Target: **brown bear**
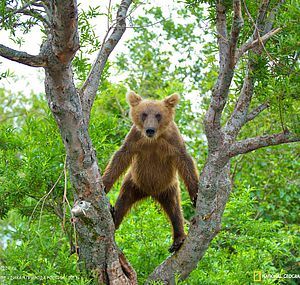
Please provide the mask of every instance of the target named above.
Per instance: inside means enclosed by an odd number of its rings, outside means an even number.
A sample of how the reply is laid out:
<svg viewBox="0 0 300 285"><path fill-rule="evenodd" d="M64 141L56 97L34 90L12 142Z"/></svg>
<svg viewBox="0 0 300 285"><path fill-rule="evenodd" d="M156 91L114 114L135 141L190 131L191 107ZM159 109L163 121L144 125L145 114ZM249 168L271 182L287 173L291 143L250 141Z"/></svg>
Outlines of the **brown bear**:
<svg viewBox="0 0 300 285"><path fill-rule="evenodd" d="M133 125L120 149L115 153L107 166L103 175L103 181L107 194L119 176L129 168L122 184L120 192L114 208L113 215L116 228L118 228L124 217L130 209L132 205L140 200L150 196L160 203L172 223L173 231L173 243L169 250L171 252L178 250L182 244L185 238L183 216L181 211L179 182L177 173L180 175L184 182L194 206L196 201L198 186L198 172L191 156L187 153L183 139L174 121L175 107L179 100L179 95L174 94L161 101L157 100L145 100L132 91L127 94L127 100L130 106L130 114Z"/></svg>

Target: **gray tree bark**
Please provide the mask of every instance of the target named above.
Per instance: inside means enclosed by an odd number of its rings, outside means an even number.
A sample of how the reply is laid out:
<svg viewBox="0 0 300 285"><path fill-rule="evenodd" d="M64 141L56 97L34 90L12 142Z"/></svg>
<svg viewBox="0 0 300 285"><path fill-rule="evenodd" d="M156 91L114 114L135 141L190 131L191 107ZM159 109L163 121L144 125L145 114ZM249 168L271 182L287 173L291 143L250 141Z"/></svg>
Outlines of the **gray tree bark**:
<svg viewBox="0 0 300 285"><path fill-rule="evenodd" d="M0 56L24 64L45 69L45 88L47 100L59 128L67 155L71 181L76 193L76 201L72 212L75 217L74 221L79 240L79 256L84 268L96 278L99 284L137 284L137 278L134 270L117 247L114 240L114 226L110 211L110 205L105 195L95 152L88 131L90 113L100 82L101 75L108 57L121 38L126 28L126 16L132 0L122 0L117 13L115 24L109 28L97 57L85 82L79 91L75 87L72 69L72 61L79 47L77 8L77 0L56 0L42 1L36 0L26 4L13 13L29 13L28 9L42 21L49 36L42 46L39 55L33 55L12 49L0 44ZM231 183L229 175L231 158L263 147L299 141L299 138L287 130L283 133L256 137L239 141L235 140L243 126L248 122L254 119L269 106L267 102L249 112L249 108L253 95L255 62L249 54L247 71L242 90L231 115L225 126L221 126L222 114L227 101L235 67L241 57L247 52L261 53L267 40L280 31L280 27L273 29L274 20L282 1L266 15L270 0L263 0L256 19L254 32L249 40L238 47L239 34L243 25L241 0L233 0L234 15L229 35L227 31L225 1L219 0L216 5L216 26L218 35L219 55L219 75L212 92L210 105L207 111L204 123L208 144L208 158L200 176L196 213L191 222L188 236L179 251L167 258L149 277L148 283L158 280L166 284L174 284L176 273L184 280L196 266L205 253L211 241L221 229L221 218L231 190ZM44 15L39 15L34 9L35 5L44 9Z"/></svg>

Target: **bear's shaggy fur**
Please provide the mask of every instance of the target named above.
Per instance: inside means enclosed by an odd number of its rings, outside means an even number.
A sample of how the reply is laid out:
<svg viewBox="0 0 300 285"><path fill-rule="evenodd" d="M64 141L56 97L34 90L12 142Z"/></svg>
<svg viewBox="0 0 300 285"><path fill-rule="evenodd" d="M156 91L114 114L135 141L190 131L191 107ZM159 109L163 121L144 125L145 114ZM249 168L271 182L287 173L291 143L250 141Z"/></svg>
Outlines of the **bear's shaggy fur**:
<svg viewBox="0 0 300 285"><path fill-rule="evenodd" d="M114 208L114 222L117 229L125 215L130 209L132 205L142 199L150 196L159 202L171 221L173 228L173 236L174 240L173 244L169 250L172 251L178 250L185 238L182 211L181 213L179 182L177 173L181 176L186 186L193 204L195 204L197 195L198 185L198 173L191 156L187 153L184 142L174 121L175 107L179 101L179 97L176 93L161 101L157 100L143 100L140 96L133 92L129 92L127 96L127 100L130 106L130 115L132 119L133 125L124 142L120 149L115 153L105 170L103 177L103 182L107 193L119 176L129 168L122 184L120 193Z"/></svg>

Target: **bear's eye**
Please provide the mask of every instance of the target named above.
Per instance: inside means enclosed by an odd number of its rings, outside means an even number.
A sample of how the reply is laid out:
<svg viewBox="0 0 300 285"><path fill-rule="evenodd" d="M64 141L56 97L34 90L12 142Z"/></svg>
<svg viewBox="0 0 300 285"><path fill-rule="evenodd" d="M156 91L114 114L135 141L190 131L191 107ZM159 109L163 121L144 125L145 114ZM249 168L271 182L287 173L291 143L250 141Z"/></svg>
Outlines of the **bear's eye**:
<svg viewBox="0 0 300 285"><path fill-rule="evenodd" d="M147 114L146 113L142 113L142 117L141 115L142 121L145 121L146 117L147 119Z"/></svg>
<svg viewBox="0 0 300 285"><path fill-rule="evenodd" d="M160 115L162 114L156 114L155 116L159 123L159 121L160 121L162 116Z"/></svg>

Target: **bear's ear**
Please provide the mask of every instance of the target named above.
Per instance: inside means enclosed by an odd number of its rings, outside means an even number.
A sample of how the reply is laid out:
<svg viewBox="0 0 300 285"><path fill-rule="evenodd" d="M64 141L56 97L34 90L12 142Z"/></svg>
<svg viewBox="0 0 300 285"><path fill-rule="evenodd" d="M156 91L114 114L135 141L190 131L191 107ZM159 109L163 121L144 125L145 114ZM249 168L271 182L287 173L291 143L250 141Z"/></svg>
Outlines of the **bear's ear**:
<svg viewBox="0 0 300 285"><path fill-rule="evenodd" d="M137 106L142 100L142 98L137 94L133 91L129 91L131 92L128 92L126 96L127 100L127 101L131 107Z"/></svg>
<svg viewBox="0 0 300 285"><path fill-rule="evenodd" d="M178 104L180 96L176 93L173 94L165 98L163 101L167 107L171 107L172 108L176 106Z"/></svg>

